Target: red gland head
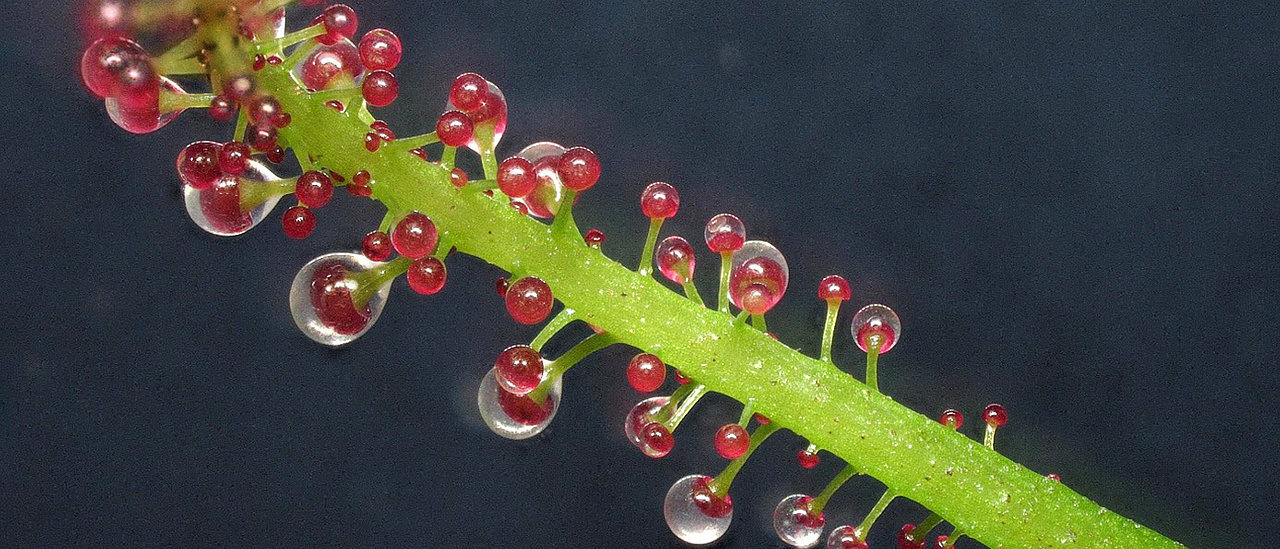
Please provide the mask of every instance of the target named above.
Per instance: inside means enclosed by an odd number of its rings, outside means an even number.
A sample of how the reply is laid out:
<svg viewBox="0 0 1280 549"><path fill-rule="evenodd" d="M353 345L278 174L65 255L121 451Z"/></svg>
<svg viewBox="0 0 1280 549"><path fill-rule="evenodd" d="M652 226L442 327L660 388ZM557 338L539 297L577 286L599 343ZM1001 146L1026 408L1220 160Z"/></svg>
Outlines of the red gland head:
<svg viewBox="0 0 1280 549"><path fill-rule="evenodd" d="M248 107L248 114L250 119L254 125L262 127L272 127L279 128L284 126L285 113L282 106L275 97L268 95L264 95L256 98L252 101Z"/></svg>
<svg viewBox="0 0 1280 549"><path fill-rule="evenodd" d="M369 31L361 38L358 49L360 59L363 65L371 70L390 70L398 66L402 56L402 45L400 39L390 30L380 28Z"/></svg>
<svg viewBox="0 0 1280 549"><path fill-rule="evenodd" d="M82 55L81 62L81 74L83 82L91 92L101 98L117 97L127 88L135 85L140 81L147 81L157 78L151 66L150 57L140 45L122 36L113 36L98 39L91 43Z"/></svg>
<svg viewBox="0 0 1280 549"><path fill-rule="evenodd" d="M745 242L746 231L743 223L739 218L731 214L724 213L712 217L705 226L704 233L705 242L710 250L715 253L733 252L742 248Z"/></svg>
<svg viewBox="0 0 1280 549"><path fill-rule="evenodd" d="M530 426L542 425L555 412L557 399L547 398L540 404L526 395L516 395L500 388L498 392L498 402L501 409L509 418L519 424Z"/></svg>
<svg viewBox="0 0 1280 549"><path fill-rule="evenodd" d="M357 307L352 301L351 293L357 285L349 279L346 266L334 260L317 267L312 276L310 287L310 300L317 318L326 326L340 334L349 335L360 333L369 324L373 312L368 305Z"/></svg>
<svg viewBox="0 0 1280 549"><path fill-rule="evenodd" d="M734 256L730 273L729 296L734 305L740 309L754 315L764 314L780 301L787 288L789 273L785 258L774 246L766 242L753 240L745 243Z"/></svg>
<svg viewBox="0 0 1280 549"><path fill-rule="evenodd" d="M512 318L519 323L529 325L536 324L544 320L549 314L554 303L554 298L548 284L536 277L525 277L510 284L504 296L507 310Z"/></svg>
<svg viewBox="0 0 1280 549"><path fill-rule="evenodd" d="M385 261L391 257L393 250L390 236L386 233L381 231L371 231L365 235L362 241L361 248L363 255L367 258L373 261Z"/></svg>
<svg viewBox="0 0 1280 549"><path fill-rule="evenodd" d="M820 462L820 458L817 453L811 453L806 449L802 449L797 454L797 461L802 468L809 469L815 468Z"/></svg>
<svg viewBox="0 0 1280 549"><path fill-rule="evenodd" d="M438 243L438 231L433 222L425 215L418 212L412 212L399 221L391 234L392 243L395 249L400 255L412 259L417 259L426 256L434 251Z"/></svg>
<svg viewBox="0 0 1280 549"><path fill-rule="evenodd" d="M691 379L682 373L678 370L673 370L673 375L675 379L679 385L686 385L690 383Z"/></svg>
<svg viewBox="0 0 1280 549"><path fill-rule="evenodd" d="M295 73L307 88L314 91L353 86L356 80L366 71L361 61L356 46L347 40L341 40L333 44L317 46L295 69ZM341 102L337 102L338 106L336 110L342 111Z"/></svg>
<svg viewBox="0 0 1280 549"><path fill-rule="evenodd" d="M601 231L597 229L589 229L584 236L584 241L588 246L596 249L600 248L605 240L605 234Z"/></svg>
<svg viewBox="0 0 1280 549"><path fill-rule="evenodd" d="M511 157L503 161L499 166L497 177L499 189L509 197L516 198L525 196L533 191L537 183L534 171L534 165L530 160L519 157Z"/></svg>
<svg viewBox="0 0 1280 549"><path fill-rule="evenodd" d="M926 540L916 540L913 535L915 528L915 524L904 524L898 532L897 541L897 545L899 549L923 549Z"/></svg>
<svg viewBox="0 0 1280 549"><path fill-rule="evenodd" d="M398 84L394 74L384 70L375 70L366 75L361 85L362 95L368 104L375 107L384 107L393 103L398 96Z"/></svg>
<svg viewBox="0 0 1280 549"><path fill-rule="evenodd" d="M655 391L664 383L666 375L666 365L656 356L645 352L634 356L627 365L626 374L628 381L632 388L639 392L644 393Z"/></svg>
<svg viewBox="0 0 1280 549"><path fill-rule="evenodd" d="M1061 476L1055 473L1051 473L1046 475L1046 478L1052 481L1057 482L1061 482Z"/></svg>
<svg viewBox="0 0 1280 549"><path fill-rule="evenodd" d="M868 549L868 544L857 537L855 527L851 525L844 525L834 529L829 536L827 542L827 549Z"/></svg>
<svg viewBox="0 0 1280 549"><path fill-rule="evenodd" d="M444 113L438 118L435 127L438 139L445 145L451 147L459 147L465 145L473 138L473 124L469 117L461 111L452 110Z"/></svg>
<svg viewBox="0 0 1280 549"><path fill-rule="evenodd" d="M488 89L488 81L477 73L469 72L457 76L450 87L449 102L455 107L463 111L474 111L481 107Z"/></svg>
<svg viewBox="0 0 1280 549"><path fill-rule="evenodd" d="M217 122L227 122L235 115L237 106L234 100L227 96L221 94L216 96L210 101L209 110L209 114L212 119Z"/></svg>
<svg viewBox="0 0 1280 549"><path fill-rule="evenodd" d="M745 454L750 444L750 435L742 426L734 423L724 425L718 429L714 436L714 445L718 454L727 459L736 459Z"/></svg>
<svg viewBox="0 0 1280 549"><path fill-rule="evenodd" d="M900 338L901 332L901 325L898 315L887 306L879 304L872 304L864 307L856 313L852 321L851 330L858 347L867 353L875 345L878 349L878 354L888 353L896 344Z"/></svg>
<svg viewBox="0 0 1280 549"><path fill-rule="evenodd" d="M984 420L988 425L996 427L1001 427L1005 425L1007 421L1007 413L1005 409L1001 404L993 403L986 406L982 412Z"/></svg>
<svg viewBox="0 0 1280 549"><path fill-rule="evenodd" d="M295 186L295 195L301 203L311 208L323 207L332 199L334 189L331 178L323 172L313 170L303 173L298 179Z"/></svg>
<svg viewBox="0 0 1280 549"><path fill-rule="evenodd" d="M313 212L305 206L300 205L289 208L285 211L282 217L282 229L285 234L291 238L296 239L304 239L312 233L316 224L316 219Z"/></svg>
<svg viewBox="0 0 1280 549"><path fill-rule="evenodd" d="M947 409L939 416L939 421L942 425L947 426L958 431L961 428L964 422L964 416L960 411L953 409Z"/></svg>
<svg viewBox="0 0 1280 549"><path fill-rule="evenodd" d="M811 507L813 497L805 495L799 498L796 502L795 508L793 516L796 521L805 527L819 529L825 525L825 514L821 511L814 513Z"/></svg>
<svg viewBox="0 0 1280 549"><path fill-rule="evenodd" d="M655 182L648 185L642 192L640 203L643 214L650 219L668 219L674 217L678 211L680 203L679 194L673 186L664 182Z"/></svg>
<svg viewBox="0 0 1280 549"><path fill-rule="evenodd" d="M429 256L412 261L407 271L407 280L410 287L416 292L423 295L432 295L438 292L444 287L447 277L447 270L444 264L437 258Z"/></svg>
<svg viewBox="0 0 1280 549"><path fill-rule="evenodd" d="M727 517L732 513L733 505L730 497L727 493L722 497L715 494L710 485L712 479L708 477L701 477L694 483L691 495L696 506L708 517L717 518Z"/></svg>
<svg viewBox="0 0 1280 549"><path fill-rule="evenodd" d="M565 151L564 147L552 142L538 142L525 147L516 156L530 162L534 179L533 189L522 196L512 196L512 205L518 207L523 206L528 214L543 219L554 217L560 206L566 192L557 168L559 158Z"/></svg>
<svg viewBox="0 0 1280 549"><path fill-rule="evenodd" d="M664 424L656 422L652 422L645 425L640 431L641 447L643 452L649 457L658 458L664 457L669 454L673 448L675 443L674 436Z"/></svg>
<svg viewBox="0 0 1280 549"><path fill-rule="evenodd" d="M311 24L323 23L326 33L316 39L324 45L332 45L340 40L353 38L358 28L358 17L352 8L344 4L335 4L325 8L321 15L315 18Z"/></svg>
<svg viewBox="0 0 1280 549"><path fill-rule="evenodd" d="M574 147L565 151L558 161L557 168L561 181L567 188L577 191L587 190L596 184L601 174L601 166L597 155L592 151L584 147Z"/></svg>
<svg viewBox="0 0 1280 549"><path fill-rule="evenodd" d="M666 278L678 284L683 284L687 281L691 281L695 270L696 260L692 246L681 236L669 236L659 243L655 250L655 258L659 270Z"/></svg>
<svg viewBox="0 0 1280 549"><path fill-rule="evenodd" d="M251 148L243 142L233 141L223 144L218 158L219 166L222 172L231 175L238 175L244 172L248 168L250 158L252 154Z"/></svg>
<svg viewBox="0 0 1280 549"><path fill-rule="evenodd" d="M522 395L529 393L541 383L544 373L544 361L538 352L525 345L516 345L507 348L498 355L494 365L496 378L500 386L505 390L513 394Z"/></svg>
<svg viewBox="0 0 1280 549"><path fill-rule="evenodd" d="M469 182L469 178L465 171L460 168L453 168L450 172L450 183L456 188L464 188Z"/></svg>
<svg viewBox="0 0 1280 549"><path fill-rule="evenodd" d="M182 182L196 190L203 190L211 187L222 177L223 172L219 159L223 147L219 143L207 141L198 141L187 145L180 153L177 159L176 168Z"/></svg>
<svg viewBox="0 0 1280 549"><path fill-rule="evenodd" d="M945 535L939 535L936 539L934 545L934 549L946 549L949 536Z"/></svg>
<svg viewBox="0 0 1280 549"><path fill-rule="evenodd" d="M466 73L456 78L450 90L450 108L464 112L471 120L475 129L473 137L466 145L478 154L492 150L500 140L505 131L507 123L507 104L504 95L497 86L474 73Z"/></svg>
<svg viewBox="0 0 1280 549"><path fill-rule="evenodd" d="M831 302L835 300L844 301L851 299L851 289L849 283L842 277L838 275L828 275L820 281L818 292L818 296L820 300Z"/></svg>

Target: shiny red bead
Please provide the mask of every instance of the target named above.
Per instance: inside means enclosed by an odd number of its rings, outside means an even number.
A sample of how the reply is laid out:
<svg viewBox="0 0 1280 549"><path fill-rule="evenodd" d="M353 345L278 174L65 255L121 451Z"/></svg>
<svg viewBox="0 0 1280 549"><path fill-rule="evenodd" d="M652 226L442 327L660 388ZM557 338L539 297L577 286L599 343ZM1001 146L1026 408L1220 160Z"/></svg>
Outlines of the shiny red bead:
<svg viewBox="0 0 1280 549"><path fill-rule="evenodd" d="M504 277L499 277L495 282L495 292L500 296L505 296L509 288L508 280Z"/></svg>
<svg viewBox="0 0 1280 549"><path fill-rule="evenodd" d="M453 168L450 173L450 181L453 186L457 188L465 187L469 182L469 178L465 171L460 168Z"/></svg>
<svg viewBox="0 0 1280 549"><path fill-rule="evenodd" d="M285 234L291 238L298 239L302 239L307 237L313 232L316 222L315 217L311 210L303 206L295 206L286 210L282 218L282 227Z"/></svg>
<svg viewBox="0 0 1280 549"><path fill-rule="evenodd" d="M384 107L394 102L398 95L398 84L394 75L384 70L379 70L368 73L361 84L362 95L368 104L375 107Z"/></svg>
<svg viewBox="0 0 1280 549"><path fill-rule="evenodd" d="M425 295L432 295L440 291L446 283L447 271L445 265L437 258L429 256L412 261L407 272L407 280L409 285L415 292Z"/></svg>
<svg viewBox="0 0 1280 549"><path fill-rule="evenodd" d="M597 229L589 229L584 236L584 242L590 247L599 249L605 240L605 234L601 231Z"/></svg>
<svg viewBox="0 0 1280 549"><path fill-rule="evenodd" d="M898 533L897 540L897 545L899 549L923 549L925 540L915 540L912 534L915 529L915 524L904 524Z"/></svg>
<svg viewBox="0 0 1280 549"><path fill-rule="evenodd" d="M219 165L222 172L232 175L238 175L242 173L247 169L249 160L252 154L250 147L244 143L236 141L232 141L223 144L220 152L218 158Z"/></svg>
<svg viewBox="0 0 1280 549"><path fill-rule="evenodd" d="M939 421L942 425L950 427L957 430L962 427L964 420L963 414L957 410L953 409L947 409L939 416Z"/></svg>
<svg viewBox="0 0 1280 549"><path fill-rule="evenodd" d="M691 382L691 378L688 377L678 370L673 370L673 375L678 384L682 385L686 385Z"/></svg>
<svg viewBox="0 0 1280 549"><path fill-rule="evenodd" d="M601 175L601 166L598 158L594 152L584 147L574 147L565 151L561 156L557 164L557 171L564 186L575 191L584 191L595 185Z"/></svg>
<svg viewBox="0 0 1280 549"><path fill-rule="evenodd" d="M521 395L529 393L541 383L544 373L544 361L538 352L526 345L516 345L507 348L499 354L494 365L496 379L504 389L514 394Z"/></svg>
<svg viewBox="0 0 1280 549"><path fill-rule="evenodd" d="M838 275L830 275L823 278L819 283L818 296L820 300L827 301L837 300L844 301L851 299L851 289L849 283L842 277Z"/></svg>
<svg viewBox="0 0 1280 549"><path fill-rule="evenodd" d="M666 182L655 182L647 186L642 192L640 203L643 214L650 219L668 219L675 216L678 211L680 203L679 195L675 188Z"/></svg>
<svg viewBox="0 0 1280 549"><path fill-rule="evenodd" d="M538 277L525 277L510 284L505 296L506 307L511 317L519 323L528 325L540 323L548 316L554 303L553 295L548 285Z"/></svg>
<svg viewBox="0 0 1280 549"><path fill-rule="evenodd" d="M402 45L400 39L390 30L379 28L370 31L362 37L359 43L359 52L361 61L365 67L371 70L390 70L395 68L401 60L402 54Z"/></svg>
<svg viewBox="0 0 1280 549"><path fill-rule="evenodd" d="M537 184L537 180L533 163L525 158L517 157L511 157L503 161L499 166L497 177L499 189L509 197L516 198L526 196L532 192Z"/></svg>
<svg viewBox="0 0 1280 549"><path fill-rule="evenodd" d="M727 459L736 459L746 453L750 444L750 436L743 427L735 423L729 423L718 429L714 436L715 449L719 455Z"/></svg>
<svg viewBox="0 0 1280 549"><path fill-rule="evenodd" d="M754 413L753 418L758 424L763 425L767 425L772 421L767 417L762 414L758 413Z"/></svg>
<svg viewBox="0 0 1280 549"><path fill-rule="evenodd" d="M197 141L186 146L179 155L177 163L177 170L182 181L193 189L202 190L210 188L222 177L223 173L219 160L223 145L215 142L205 141Z"/></svg>
<svg viewBox="0 0 1280 549"><path fill-rule="evenodd" d="M1005 409L1001 404L993 403L986 406L983 411L983 417L985 422L989 425L1000 427L1005 425L1007 421L1007 413Z"/></svg>
<svg viewBox="0 0 1280 549"><path fill-rule="evenodd" d="M229 97L221 94L216 96L211 100L209 110L210 118L217 122L225 122L230 121L235 114L236 110L236 103Z"/></svg>
<svg viewBox="0 0 1280 549"><path fill-rule="evenodd" d="M333 182L325 173L315 170L306 172L299 177L295 186L295 195L300 202L310 208L321 208L329 202L333 194Z"/></svg>
<svg viewBox="0 0 1280 549"><path fill-rule="evenodd" d="M1046 475L1046 478L1052 481L1057 482L1061 482L1061 476L1057 474L1053 473L1051 473Z"/></svg>
<svg viewBox="0 0 1280 549"><path fill-rule="evenodd" d="M390 237L387 233L380 231L371 231L364 236L361 245L361 249L364 256L373 261L384 261L390 258L393 252L393 248Z"/></svg>
<svg viewBox="0 0 1280 549"><path fill-rule="evenodd" d="M397 223L391 234L392 245L400 255L412 259L417 259L428 255L435 250L438 243L439 234L436 227L429 217L418 212L411 212Z"/></svg>
<svg viewBox="0 0 1280 549"><path fill-rule="evenodd" d="M328 7L314 20L313 24L322 23L327 33L317 38L322 44L331 45L345 38L350 39L354 36L358 28L358 18L354 10L345 4L335 4Z"/></svg>
<svg viewBox="0 0 1280 549"><path fill-rule="evenodd" d="M453 110L443 113L436 122L436 135L444 145L452 147L460 147L465 145L471 140L474 128L471 119L465 114L459 111Z"/></svg>
<svg viewBox="0 0 1280 549"><path fill-rule="evenodd" d="M808 449L801 449L797 455L797 461L802 468L809 469L815 468L820 462L820 458L817 453L811 453L806 450Z"/></svg>
<svg viewBox="0 0 1280 549"><path fill-rule="evenodd" d="M464 73L455 78L451 86L449 97L450 103L459 110L470 112L481 107L488 92L488 82L481 76L475 73Z"/></svg>
<svg viewBox="0 0 1280 549"><path fill-rule="evenodd" d="M643 444L646 448L645 454L651 457L660 458L668 455L674 447L675 442L674 437L668 428L661 423L653 422L645 425L642 429L640 435Z"/></svg>
<svg viewBox="0 0 1280 549"><path fill-rule="evenodd" d="M281 123L284 114L283 107L275 97L266 95L257 98L252 101L248 108L249 117L253 124L264 127L268 126L277 128L281 127Z"/></svg>
<svg viewBox="0 0 1280 549"><path fill-rule="evenodd" d="M666 365L656 356L645 352L634 356L630 361L626 370L627 379L632 388L639 392L644 393L655 391L664 383L666 375Z"/></svg>

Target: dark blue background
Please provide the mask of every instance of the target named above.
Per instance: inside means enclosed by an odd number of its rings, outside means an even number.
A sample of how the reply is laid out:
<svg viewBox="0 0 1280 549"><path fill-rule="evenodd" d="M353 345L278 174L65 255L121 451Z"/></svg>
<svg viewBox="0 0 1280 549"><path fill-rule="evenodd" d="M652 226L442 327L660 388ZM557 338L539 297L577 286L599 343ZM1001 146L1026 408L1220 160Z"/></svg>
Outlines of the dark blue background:
<svg viewBox="0 0 1280 549"><path fill-rule="evenodd" d="M607 232L606 252L631 264L644 227L634 197L649 180L670 180L681 189L684 209L670 228L695 239L709 215L731 210L789 255L793 288L770 322L784 341L809 353L816 348L822 309L812 290L821 276L839 272L854 281L856 301L890 303L904 318L904 341L881 362L885 392L925 414L1001 401L1012 413L998 448L1036 471L1061 473L1067 485L1194 548L1262 546L1276 514L1277 296L1277 24L1268 2L1157 2L1121 7L1108 2L937 2L764 4L647 2L522 4L361 0L362 29L391 26L406 42L401 101L380 113L402 134L430 127L454 74L475 69L504 87L513 116L502 154L541 139L593 146L605 162L604 182L582 200L577 217ZM381 215L372 205L343 199L319 212L320 229L304 243L287 242L275 216L247 236L224 241L194 229L179 203L172 160L186 141L230 135L198 113L156 134L137 138L114 128L74 75L79 45L66 4L33 1L5 7L9 24L0 41L10 74L3 103L6 192L0 208L7 262L0 397L0 538L18 546L267 546L647 547L675 545L660 516L661 496L679 475L718 470L710 433L738 411L715 397L681 430L675 453L654 463L623 441L619 421L637 397L621 380L627 350L606 351L569 376L562 412L542 439L513 443L489 434L475 413L474 387L499 350L534 333L507 320L491 288L498 271L471 258L453 257L447 292L425 299L398 282L381 322L354 347L332 352L304 340L290 321L285 294L296 268L320 252L352 248ZM834 458L810 472L793 465L798 439L780 434L748 465L734 490L737 517L723 547L772 547L768 515L782 495L818 489L840 466ZM858 520L878 494L875 482L860 478L836 496L827 513L832 525ZM888 547L897 525L925 515L915 504L896 504L872 534L872 547ZM855 348L842 336L836 362L856 365ZM715 261L702 256L708 284Z"/></svg>

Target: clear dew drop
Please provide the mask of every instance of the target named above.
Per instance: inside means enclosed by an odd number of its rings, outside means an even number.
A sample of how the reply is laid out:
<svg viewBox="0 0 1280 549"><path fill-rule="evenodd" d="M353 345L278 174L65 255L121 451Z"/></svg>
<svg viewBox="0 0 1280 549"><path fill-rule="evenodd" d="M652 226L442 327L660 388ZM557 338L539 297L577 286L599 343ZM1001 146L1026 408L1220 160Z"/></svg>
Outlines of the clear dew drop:
<svg viewBox="0 0 1280 549"><path fill-rule="evenodd" d="M663 396L656 396L644 400L636 404L628 414L624 421L624 433L629 441L648 456L653 457L654 452L648 449L644 441L641 437L641 432L645 425L658 420L657 415L662 408L670 401L669 397Z"/></svg>
<svg viewBox="0 0 1280 549"><path fill-rule="evenodd" d="M808 548L817 545L821 539L822 529L822 522L811 519L808 510L808 504L811 498L803 494L793 494L780 501L773 512L773 523L774 529L780 539L788 545L799 548Z"/></svg>
<svg viewBox="0 0 1280 549"><path fill-rule="evenodd" d="M296 324L306 337L323 345L334 347L345 345L360 337L375 323L383 309L391 286L390 277L368 297L363 307L356 306L352 299L352 293L357 294L362 278L367 280L373 275L370 271L385 264L371 261L359 253L339 252L322 255L308 262L295 277L290 290L290 309Z"/></svg>
<svg viewBox="0 0 1280 549"><path fill-rule="evenodd" d="M300 62L293 67L292 72L310 90L326 90L352 86L360 82L365 72L360 60L357 46L348 39L344 38L330 45L319 44Z"/></svg>
<svg viewBox="0 0 1280 549"><path fill-rule="evenodd" d="M827 539L826 544L826 549L868 549L868 545L857 537L855 527L851 525L843 525L832 530Z"/></svg>
<svg viewBox="0 0 1280 549"><path fill-rule="evenodd" d="M503 93L499 87L486 79L487 92L479 108L469 111L463 111L471 120L476 130L471 140L465 145L478 154L483 154L483 148L477 135L491 131L493 136L489 148L494 149L504 135L508 117L508 106ZM448 110L460 110L449 101ZM527 146L526 150L542 143ZM565 150L561 147L561 153Z"/></svg>
<svg viewBox="0 0 1280 549"><path fill-rule="evenodd" d="M524 197L511 199L513 203L523 204L531 216L544 219L554 217L565 194L566 189L560 179L557 170L557 161L566 149L555 142L537 142L526 147L515 155L533 163L536 182L534 190Z"/></svg>
<svg viewBox="0 0 1280 549"><path fill-rule="evenodd" d="M677 480L669 490L664 500L663 510L665 519L672 533L685 542L697 545L709 544L721 538L727 530L732 520L732 511L731 507L724 513L716 513L722 516L710 516L695 499L695 490L703 487L712 479L703 475L690 475Z"/></svg>
<svg viewBox="0 0 1280 549"><path fill-rule="evenodd" d="M131 133L142 134L153 132L162 128L176 118L183 110L177 110L166 112L160 112L158 103L151 108L124 109L117 98L109 97L104 100L105 109L109 117L117 126ZM176 82L160 75L160 88L176 94L185 94L185 92Z"/></svg>
<svg viewBox="0 0 1280 549"><path fill-rule="evenodd" d="M477 396L477 403L482 419L493 432L505 438L516 440L527 439L540 433L551 423L558 409L562 393L562 378L557 378L549 391L544 402L539 404L527 396L517 396L502 389L496 378L495 369L491 368L481 381Z"/></svg>
<svg viewBox="0 0 1280 549"><path fill-rule="evenodd" d="M238 176L225 175L210 188L202 190L196 190L187 185L182 186L184 202L187 212L194 223L208 233L219 236L234 236L242 234L259 224L271 211L282 197L267 184L282 180L258 160L250 160L245 171ZM245 193L253 193L261 196L261 200L245 211Z"/></svg>
<svg viewBox="0 0 1280 549"><path fill-rule="evenodd" d="M896 345L901 335L901 323L897 314L889 307L879 304L870 304L859 310L855 315L851 324L851 331L857 345L865 352L869 349L874 338L879 338L879 345L878 352L882 354L888 352Z"/></svg>
<svg viewBox="0 0 1280 549"><path fill-rule="evenodd" d="M784 295L788 285L789 271L785 258L778 249L768 242L753 240L746 242L733 256L728 293L735 307L758 314L773 307Z"/></svg>

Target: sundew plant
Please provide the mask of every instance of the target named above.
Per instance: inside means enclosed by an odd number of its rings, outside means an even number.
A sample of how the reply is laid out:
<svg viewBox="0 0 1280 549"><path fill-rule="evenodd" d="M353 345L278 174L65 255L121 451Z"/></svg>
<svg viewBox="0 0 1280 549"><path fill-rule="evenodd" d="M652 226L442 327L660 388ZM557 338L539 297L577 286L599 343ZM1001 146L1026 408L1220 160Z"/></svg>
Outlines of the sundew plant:
<svg viewBox="0 0 1280 549"><path fill-rule="evenodd" d="M593 126L555 130L557 123L608 114L575 112L573 91L526 101L547 136L521 129L521 93L479 67L461 67L435 86L411 75L474 60L465 35L421 12L371 20L359 5L279 0L100 1L90 4L79 77L115 124L149 147L167 142L165 134L197 117L209 134L174 145L180 207L207 236L182 239L183 254L217 253L220 262L246 265L241 276L203 283L266 286L279 281L254 276L255 244L295 240L316 254L276 291L263 317L289 314L297 332L286 334L269 322L267 339L305 335L333 363L370 355L360 347L402 345L457 319L435 303L450 292L465 292L466 313L494 320L468 336L485 346L455 361L443 350L423 366L475 381L396 395L417 410L404 429L428 429L436 416L463 415L501 439L490 452L593 454L590 444L563 446L555 432L588 428L564 423L575 398L591 398L598 409L572 415L609 444L622 443L658 465L646 475L597 470L581 483L603 485L610 498L578 498L572 485L540 488L536 501L484 501L476 516L519 516L533 506L577 508L584 523L619 514L660 516L666 530L628 529L612 540L579 539L562 528L510 544L604 545L725 544L834 548L1061 547L1183 547L1159 532L1089 499L1090 494L1054 455L1012 459L1000 453L1025 418L998 393L976 402L981 388L954 387L961 368L1035 378L1035 369L989 365L1035 355L935 357L912 351L913 338L969 336L998 344L1005 327L998 295L971 304L975 326L956 331L914 319L896 299L915 304L892 278L858 272L899 253L882 220L899 230L907 223L874 213L945 189L947 163L936 164L904 194L885 193L877 177L828 160L824 149L857 146L861 138L825 81L795 78L795 102L765 134L772 139L812 117L848 127L848 142L774 144L786 176L753 193L700 191L679 163L699 162L749 178L709 157L655 158L652 178L620 181L610 170L610 154L644 156L648 145L594 144ZM838 231L768 218L774 205L794 194L813 194L849 219ZM535 484L554 459L511 465L505 478L472 478L467 483ZM442 26L438 44L417 44L396 35L414 16ZM716 49L714 60L730 73L751 65L730 41ZM254 326L220 326L240 349L264 340ZM654 130L653 139L695 144L718 136L684 136L669 127ZM457 510L421 520L468 522ZM1115 422L1115 410L1091 409L1099 423ZM848 265L824 256L847 257L852 246L865 255ZM764 522L749 535L733 533L744 521ZM503 520L476 520L471 528L504 528ZM964 248L965 240L942 235L932 241ZM768 481L756 463L774 454ZM280 366L303 376L307 360ZM654 494L623 477L662 486ZM726 119L726 134L751 130ZM1047 341L1090 347L1064 335ZM366 360L350 360L352 368L379 368ZM946 249L918 250L948 258Z"/></svg>

